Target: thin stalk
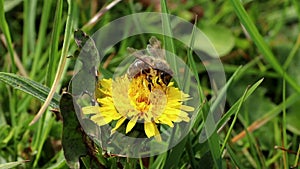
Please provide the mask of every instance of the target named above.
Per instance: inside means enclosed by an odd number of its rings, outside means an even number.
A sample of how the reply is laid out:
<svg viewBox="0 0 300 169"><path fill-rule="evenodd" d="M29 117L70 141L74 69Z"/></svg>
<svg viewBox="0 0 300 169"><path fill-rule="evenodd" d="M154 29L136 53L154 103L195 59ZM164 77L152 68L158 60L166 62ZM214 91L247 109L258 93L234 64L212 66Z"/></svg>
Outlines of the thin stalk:
<svg viewBox="0 0 300 169"><path fill-rule="evenodd" d="M286 122L287 124L286 119L286 84L284 78L283 81L283 92L282 96L283 101L282 118L282 145L283 147L287 147L287 141L286 126ZM288 159L287 152L284 152L283 155L284 168L288 168Z"/></svg>

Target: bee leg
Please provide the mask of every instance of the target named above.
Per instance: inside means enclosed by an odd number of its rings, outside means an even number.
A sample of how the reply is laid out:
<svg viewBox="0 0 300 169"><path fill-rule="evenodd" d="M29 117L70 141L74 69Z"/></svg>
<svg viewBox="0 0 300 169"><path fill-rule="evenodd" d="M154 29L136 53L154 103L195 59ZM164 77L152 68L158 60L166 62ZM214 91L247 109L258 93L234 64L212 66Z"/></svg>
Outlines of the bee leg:
<svg viewBox="0 0 300 169"><path fill-rule="evenodd" d="M162 85L161 84L159 80L161 78L156 78L156 82L158 85Z"/></svg>
<svg viewBox="0 0 300 169"><path fill-rule="evenodd" d="M147 75L147 77L146 78L149 83L152 83L152 78L151 80L152 76L151 75Z"/></svg>
<svg viewBox="0 0 300 169"><path fill-rule="evenodd" d="M151 93L151 84L148 84L148 88Z"/></svg>
<svg viewBox="0 0 300 169"><path fill-rule="evenodd" d="M151 87L153 84L152 80L152 76L151 75L147 75L146 79L148 82L148 87L149 91L151 91Z"/></svg>

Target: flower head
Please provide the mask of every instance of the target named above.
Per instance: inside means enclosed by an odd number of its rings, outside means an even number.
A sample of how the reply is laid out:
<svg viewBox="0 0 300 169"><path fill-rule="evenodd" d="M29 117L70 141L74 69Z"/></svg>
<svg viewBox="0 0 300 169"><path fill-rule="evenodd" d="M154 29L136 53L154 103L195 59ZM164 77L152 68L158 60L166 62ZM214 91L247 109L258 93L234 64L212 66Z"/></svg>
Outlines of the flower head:
<svg viewBox="0 0 300 169"><path fill-rule="evenodd" d="M149 80L148 75L141 73L133 78L130 78L126 75L118 77L114 80L110 79L103 79L99 81L96 94L97 100L100 106L93 106L83 107L83 114L91 114L91 120L100 126L107 124L115 120L118 120L111 132L115 132L128 118L129 121L126 126L126 133L130 132L137 123L144 123L144 129L145 133L148 138L155 136L156 140L161 140L160 133L157 127L157 124L165 124L170 127L174 127L174 124L182 121L189 122L190 119L187 112L193 111L195 109L189 106L183 105L183 102L189 100L189 95L184 93L174 86L174 82L171 82L167 85L163 83L161 79L157 76L155 76L159 70L150 69L153 78Z"/></svg>

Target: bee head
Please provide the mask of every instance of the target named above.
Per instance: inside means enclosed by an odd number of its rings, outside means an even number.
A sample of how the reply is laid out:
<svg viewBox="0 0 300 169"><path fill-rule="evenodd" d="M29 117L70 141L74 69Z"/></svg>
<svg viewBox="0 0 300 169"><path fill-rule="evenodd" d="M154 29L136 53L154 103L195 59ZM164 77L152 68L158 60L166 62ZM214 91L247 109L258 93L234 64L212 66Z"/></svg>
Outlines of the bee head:
<svg viewBox="0 0 300 169"><path fill-rule="evenodd" d="M159 75L160 77L160 78L165 85L168 85L171 80L172 76L168 73L163 71L162 72L161 71Z"/></svg>

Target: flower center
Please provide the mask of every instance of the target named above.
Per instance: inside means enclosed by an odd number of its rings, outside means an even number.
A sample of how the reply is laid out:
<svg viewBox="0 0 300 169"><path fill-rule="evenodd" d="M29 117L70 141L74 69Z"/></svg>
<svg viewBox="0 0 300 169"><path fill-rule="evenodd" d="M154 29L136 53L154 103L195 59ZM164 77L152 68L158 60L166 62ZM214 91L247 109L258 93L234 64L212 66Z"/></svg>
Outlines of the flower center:
<svg viewBox="0 0 300 169"><path fill-rule="evenodd" d="M167 87L161 80L157 75L158 74L158 70L149 69L151 71L147 74L145 73L141 73L134 77L131 82L128 93L130 100L131 105L134 106L135 109L139 111L139 115L140 117L145 116L153 116L148 113L157 102L161 99L165 98L167 98L160 95L165 95ZM160 98L157 95L159 92ZM164 108L165 104L161 107Z"/></svg>

